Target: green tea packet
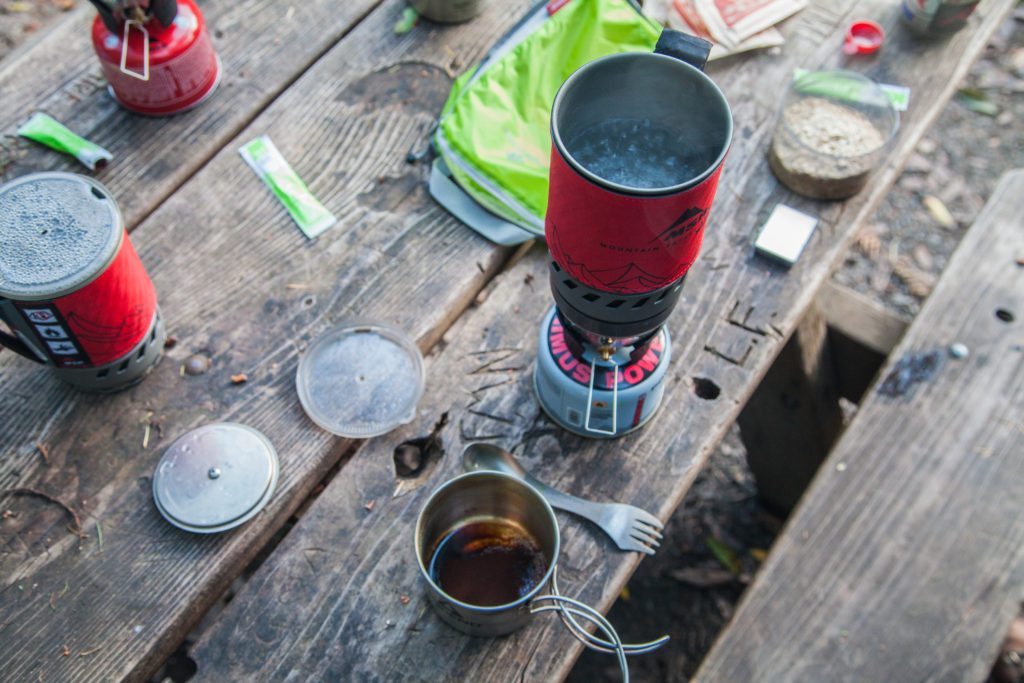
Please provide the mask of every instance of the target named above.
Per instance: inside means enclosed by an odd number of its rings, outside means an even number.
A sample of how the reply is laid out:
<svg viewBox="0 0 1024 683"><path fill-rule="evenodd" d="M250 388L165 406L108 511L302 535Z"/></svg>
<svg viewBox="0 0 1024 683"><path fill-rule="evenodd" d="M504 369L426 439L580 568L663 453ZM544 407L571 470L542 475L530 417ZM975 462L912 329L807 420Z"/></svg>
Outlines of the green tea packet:
<svg viewBox="0 0 1024 683"><path fill-rule="evenodd" d="M313 239L336 223L337 219L324 205L320 203L283 157L268 136L263 135L242 146L239 151L241 156L284 205L298 226L308 238Z"/></svg>
<svg viewBox="0 0 1024 683"><path fill-rule="evenodd" d="M819 77L809 84L801 84L801 92L820 95L855 102L863 102L863 95L859 87L849 79L830 80L823 77ZM911 90L906 87L892 84L878 83L879 87L889 100L896 111L903 112L908 109ZM811 72L804 69L795 69L793 78L797 80Z"/></svg>
<svg viewBox="0 0 1024 683"><path fill-rule="evenodd" d="M42 112L36 112L17 131L18 135L35 141L56 150L73 156L91 170L95 170L114 158L112 154L106 149L79 136L52 117Z"/></svg>

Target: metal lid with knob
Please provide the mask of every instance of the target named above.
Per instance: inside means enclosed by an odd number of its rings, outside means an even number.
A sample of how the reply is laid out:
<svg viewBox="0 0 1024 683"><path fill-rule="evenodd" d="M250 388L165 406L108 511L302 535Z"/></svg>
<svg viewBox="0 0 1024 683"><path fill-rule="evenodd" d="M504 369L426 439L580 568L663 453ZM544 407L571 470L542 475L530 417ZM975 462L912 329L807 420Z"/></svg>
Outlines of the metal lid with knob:
<svg viewBox="0 0 1024 683"><path fill-rule="evenodd" d="M262 510L273 495L279 477L279 462L275 448L265 436L253 428L238 423L217 423L202 426L187 433L171 444L156 467L153 478L153 494L155 505L167 521L184 530L196 533L215 533L235 528L252 518Z"/></svg>

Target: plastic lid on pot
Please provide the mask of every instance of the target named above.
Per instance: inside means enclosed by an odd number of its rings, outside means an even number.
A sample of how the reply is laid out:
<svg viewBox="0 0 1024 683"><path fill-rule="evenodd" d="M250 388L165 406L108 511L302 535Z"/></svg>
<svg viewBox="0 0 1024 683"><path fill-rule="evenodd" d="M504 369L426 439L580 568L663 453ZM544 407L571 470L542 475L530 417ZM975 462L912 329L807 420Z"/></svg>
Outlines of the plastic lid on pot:
<svg viewBox="0 0 1024 683"><path fill-rule="evenodd" d="M299 364L296 381L300 401L307 415L320 427L336 435L352 438L367 438L383 434L414 419L418 403L424 389L424 375L422 355L413 341L401 331L385 325L375 323L343 325L329 330L314 340Z"/></svg>
<svg viewBox="0 0 1024 683"><path fill-rule="evenodd" d="M0 289L0 296L25 301L52 299L79 289L100 275L118 252L124 233L120 211L106 188L95 180L77 174L58 172L45 172L23 176L0 186Z"/></svg>
<svg viewBox="0 0 1024 683"><path fill-rule="evenodd" d="M279 477L279 462L275 448L265 436L253 428L238 423L217 423L199 427L178 438L166 451L157 466L153 478L153 495L156 506L167 521L182 529L196 533L216 533L236 527L252 518L262 510L273 495Z"/></svg>

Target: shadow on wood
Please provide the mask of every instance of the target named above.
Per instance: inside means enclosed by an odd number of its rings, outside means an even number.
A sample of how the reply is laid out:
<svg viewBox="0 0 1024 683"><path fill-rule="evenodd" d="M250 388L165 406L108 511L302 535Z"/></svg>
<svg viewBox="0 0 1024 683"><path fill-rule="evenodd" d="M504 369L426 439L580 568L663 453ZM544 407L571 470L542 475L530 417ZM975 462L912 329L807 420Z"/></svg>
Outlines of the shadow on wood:
<svg viewBox="0 0 1024 683"><path fill-rule="evenodd" d="M738 420L749 463L763 501L777 512L788 513L800 498L842 429L842 420L834 361L824 317L815 305L806 315L742 411Z"/></svg>

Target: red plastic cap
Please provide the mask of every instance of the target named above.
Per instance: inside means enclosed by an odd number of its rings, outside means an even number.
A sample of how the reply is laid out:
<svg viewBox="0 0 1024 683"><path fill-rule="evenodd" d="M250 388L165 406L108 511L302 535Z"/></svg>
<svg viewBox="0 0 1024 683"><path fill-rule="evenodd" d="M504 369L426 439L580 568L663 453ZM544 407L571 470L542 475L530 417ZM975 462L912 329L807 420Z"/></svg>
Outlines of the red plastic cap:
<svg viewBox="0 0 1024 683"><path fill-rule="evenodd" d="M568 4L569 0L550 0L547 4L546 8L549 16L552 16L563 7Z"/></svg>
<svg viewBox="0 0 1024 683"><path fill-rule="evenodd" d="M847 30L843 46L843 52L850 55L859 54L870 54L876 52L881 46L884 40L884 31L878 23L871 21L863 20L854 22Z"/></svg>

